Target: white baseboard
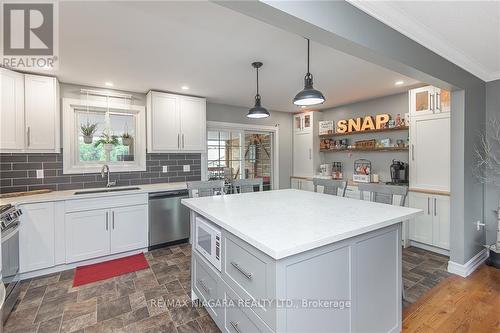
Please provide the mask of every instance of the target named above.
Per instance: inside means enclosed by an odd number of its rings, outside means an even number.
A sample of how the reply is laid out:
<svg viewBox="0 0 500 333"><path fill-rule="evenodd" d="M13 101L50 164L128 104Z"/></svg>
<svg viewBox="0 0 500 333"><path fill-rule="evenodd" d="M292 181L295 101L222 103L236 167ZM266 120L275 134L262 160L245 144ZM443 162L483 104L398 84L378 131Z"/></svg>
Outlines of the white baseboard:
<svg viewBox="0 0 500 333"><path fill-rule="evenodd" d="M437 253L443 255L448 256L450 255L450 251L445 249L440 248L430 245L422 243L416 241L410 240L409 244L412 246L423 249L429 251Z"/></svg>
<svg viewBox="0 0 500 333"><path fill-rule="evenodd" d="M464 277L466 277L472 273L480 265L487 259L489 254L488 249L485 248L473 257L465 264L459 264L450 260L448 263L448 272Z"/></svg>

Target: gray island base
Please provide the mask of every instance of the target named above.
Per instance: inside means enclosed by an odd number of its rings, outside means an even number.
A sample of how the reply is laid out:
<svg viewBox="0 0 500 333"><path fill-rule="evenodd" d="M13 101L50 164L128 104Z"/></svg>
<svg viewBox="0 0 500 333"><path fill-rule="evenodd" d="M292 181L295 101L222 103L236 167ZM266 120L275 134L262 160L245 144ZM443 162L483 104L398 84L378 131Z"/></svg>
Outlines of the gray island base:
<svg viewBox="0 0 500 333"><path fill-rule="evenodd" d="M192 296L199 299L222 331L231 333L266 332L400 332L402 320L402 278L401 221L417 214L419 210L392 206L295 190L277 191L232 195L215 198L184 199L183 203L191 209L193 240L192 271ZM196 249L196 229L194 221L198 217L221 229L220 271Z"/></svg>

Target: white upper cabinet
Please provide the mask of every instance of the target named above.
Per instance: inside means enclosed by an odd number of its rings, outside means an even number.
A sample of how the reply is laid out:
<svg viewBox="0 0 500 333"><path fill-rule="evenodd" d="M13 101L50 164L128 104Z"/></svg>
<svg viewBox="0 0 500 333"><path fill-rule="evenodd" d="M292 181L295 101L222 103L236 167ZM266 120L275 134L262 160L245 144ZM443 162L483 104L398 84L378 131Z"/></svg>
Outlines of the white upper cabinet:
<svg viewBox="0 0 500 333"><path fill-rule="evenodd" d="M26 146L28 150L39 151L60 150L60 140L59 136L60 130L60 125L58 91L58 81L54 78L35 75L25 75L25 108L27 139Z"/></svg>
<svg viewBox="0 0 500 333"><path fill-rule="evenodd" d="M410 188L415 189L441 191L450 192L450 171L451 167L450 162L451 157L450 154L451 135L450 130L450 119L449 114L441 114L419 117L412 117L410 123Z"/></svg>
<svg viewBox="0 0 500 333"><path fill-rule="evenodd" d="M294 128L293 143L293 176L300 177L312 177L317 173L320 161L319 148L318 124L322 114L319 112L306 112L302 113L296 114L293 117Z"/></svg>
<svg viewBox="0 0 500 333"><path fill-rule="evenodd" d="M450 112L451 108L451 95L449 91L448 91L431 86L424 87L418 88L409 91L410 115L412 116L436 114L437 113L446 113Z"/></svg>
<svg viewBox="0 0 500 333"><path fill-rule="evenodd" d="M1 108L0 117L0 150L17 150L22 151L24 148L25 129L24 122L24 75L20 73L14 72L0 67L0 104Z"/></svg>
<svg viewBox="0 0 500 333"><path fill-rule="evenodd" d="M0 68L1 80L1 139L0 148L1 152L60 152L60 128L59 85L56 78L36 75L23 74Z"/></svg>
<svg viewBox="0 0 500 333"><path fill-rule="evenodd" d="M147 96L147 149L149 153L182 152L204 152L206 149L206 100L201 98L150 91Z"/></svg>
<svg viewBox="0 0 500 333"><path fill-rule="evenodd" d="M313 129L313 113L309 112L310 113L301 113L294 115L294 131L296 134L305 133L311 133Z"/></svg>

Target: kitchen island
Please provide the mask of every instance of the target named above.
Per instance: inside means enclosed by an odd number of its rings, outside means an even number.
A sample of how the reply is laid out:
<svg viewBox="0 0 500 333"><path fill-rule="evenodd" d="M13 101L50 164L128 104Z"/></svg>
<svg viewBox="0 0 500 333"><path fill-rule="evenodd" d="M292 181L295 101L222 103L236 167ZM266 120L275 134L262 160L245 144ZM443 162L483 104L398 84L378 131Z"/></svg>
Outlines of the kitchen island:
<svg viewBox="0 0 500 333"><path fill-rule="evenodd" d="M192 294L204 302L208 312L223 332L401 332L402 293L401 222L419 213L417 209L393 206L299 190L279 190L273 191L188 199L182 201L191 211L193 247L192 266ZM195 245L207 241L198 229L199 221L207 221L221 234L220 257L220 271Z"/></svg>

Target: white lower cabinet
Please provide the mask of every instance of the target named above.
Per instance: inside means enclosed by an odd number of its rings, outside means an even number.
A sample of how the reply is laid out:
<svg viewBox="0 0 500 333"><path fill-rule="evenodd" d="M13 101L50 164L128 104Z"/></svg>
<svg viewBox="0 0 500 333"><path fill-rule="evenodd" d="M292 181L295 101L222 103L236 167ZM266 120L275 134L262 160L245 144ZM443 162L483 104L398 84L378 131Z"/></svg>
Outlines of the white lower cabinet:
<svg viewBox="0 0 500 333"><path fill-rule="evenodd" d="M100 210L95 210L70 213L66 214L65 224L66 234L65 232L66 246L66 262L74 262L78 261L106 255L110 253L109 218L109 210L102 209Z"/></svg>
<svg viewBox="0 0 500 333"><path fill-rule="evenodd" d="M115 208L111 212L111 240L110 245L112 253L117 253L147 247L148 243L148 227L147 223L148 207L147 205L140 205L136 206Z"/></svg>
<svg viewBox="0 0 500 333"><path fill-rule="evenodd" d="M294 189L309 191L314 191L314 186L312 180L297 178L291 178L291 188Z"/></svg>
<svg viewBox="0 0 500 333"><path fill-rule="evenodd" d="M135 205L137 206L121 207L106 209L97 209L93 210L67 213L65 222L66 232L66 262L69 263L102 256L119 253L142 248L147 247L148 239L148 218L148 205Z"/></svg>
<svg viewBox="0 0 500 333"><path fill-rule="evenodd" d="M20 272L23 273L54 266L55 254L54 248L55 244L54 234L55 230L55 207L54 202L45 203L27 204L20 206L22 213L20 220L19 233L19 248Z"/></svg>
<svg viewBox="0 0 500 333"><path fill-rule="evenodd" d="M448 196L430 194L415 192L409 192L409 206L413 208L423 209L423 214L419 215L410 221L409 234L410 240L447 250L450 248L450 201Z"/></svg>

